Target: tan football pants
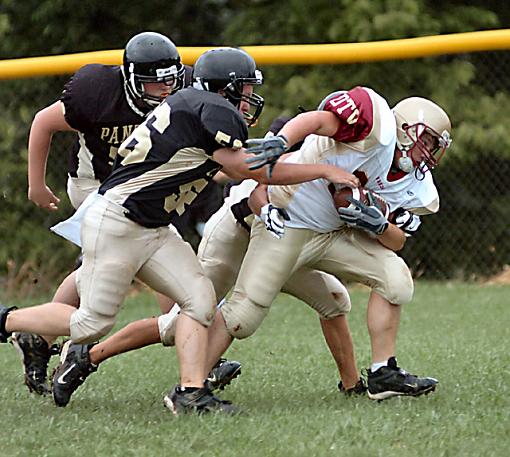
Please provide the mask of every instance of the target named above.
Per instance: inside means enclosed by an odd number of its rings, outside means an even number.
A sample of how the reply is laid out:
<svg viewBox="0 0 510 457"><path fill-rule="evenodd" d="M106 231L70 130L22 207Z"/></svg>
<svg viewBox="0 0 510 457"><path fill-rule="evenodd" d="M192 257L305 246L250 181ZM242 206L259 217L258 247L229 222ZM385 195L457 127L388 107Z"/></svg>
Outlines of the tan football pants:
<svg viewBox="0 0 510 457"><path fill-rule="evenodd" d="M367 285L393 304L405 304L411 300L413 293L413 282L409 269L402 259L360 230L348 229L322 234L305 229L286 228L284 236L278 240L269 234L261 221L255 221L252 227L250 242L231 296L223 306L222 311L229 332L233 337L240 338L248 337L257 329L268 312L271 304L284 284L292 274L304 266L323 271L343 280L351 280Z"/></svg>
<svg viewBox="0 0 510 457"><path fill-rule="evenodd" d="M204 233L198 251L198 257L205 274L212 280L218 301L225 297L235 282L249 243L249 233L237 223L228 205L224 204L206 223ZM329 319L349 312L351 307L350 297L347 290L338 279L328 274L305 267L295 272L282 287L282 291L290 294L311 306L322 318ZM176 313L174 309L169 314L159 317L158 321L162 342L166 345L173 345L174 341ZM278 261L270 252L268 260ZM276 240L268 233L270 237Z"/></svg>
<svg viewBox="0 0 510 457"><path fill-rule="evenodd" d="M153 229L145 228L126 218L122 207L101 196L86 212L82 224L81 233L83 257L83 264L78 272L77 285L81 300L80 307L71 317L71 338L76 342L92 342L107 334L112 328L125 296L135 275L153 289L176 300L181 306L182 312L206 326L212 322L216 309L215 293L211 282L205 275L190 245L183 241L169 226Z"/></svg>

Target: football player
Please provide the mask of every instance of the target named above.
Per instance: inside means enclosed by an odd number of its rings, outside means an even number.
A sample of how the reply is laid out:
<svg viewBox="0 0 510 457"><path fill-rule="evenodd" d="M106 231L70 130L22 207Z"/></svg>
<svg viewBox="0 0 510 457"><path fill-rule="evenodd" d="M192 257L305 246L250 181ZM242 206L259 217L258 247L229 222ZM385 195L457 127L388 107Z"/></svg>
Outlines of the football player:
<svg viewBox="0 0 510 457"><path fill-rule="evenodd" d="M119 146L161 101L184 86L190 84L192 68L183 66L176 46L167 36L153 32L143 32L132 37L125 46L122 66L93 64L86 65L79 69L66 84L59 100L38 112L35 116L30 131L28 149L28 198L38 206L53 211L57 211L60 200L47 185L45 180L46 168L53 133L59 131L76 131L77 137L69 154L67 192L72 205L76 210L88 195L98 189L100 184L110 174ZM35 393L44 394L49 391L46 380L48 362L55 349L51 347L55 337L23 333L16 333L12 340L23 359L26 386ZM75 275L71 274L58 289L52 301L79 306L79 298L76 291ZM168 311L170 305L167 298L159 296L158 300L163 313Z"/></svg>
<svg viewBox="0 0 510 457"><path fill-rule="evenodd" d="M125 46L122 66L112 65L88 64L79 69L66 84L59 100L38 112L35 116L30 130L28 150L29 161L28 174L29 187L28 196L37 206L51 210L57 210L60 200L47 185L45 179L46 165L53 133L59 131L70 131L78 133L69 155L68 166L68 195L75 210L91 192L97 189L102 181L110 174L119 146L162 100L184 86L186 73L189 82L191 70L182 65L178 50L172 41L164 35L153 32L143 32L132 37Z"/></svg>
<svg viewBox="0 0 510 457"><path fill-rule="evenodd" d="M101 185L97 195L85 212L81 229L83 260L78 276L81 304L78 310L71 306L55 302L18 310L3 307L0 312L0 339L7 340L13 331L27 331L40 334L69 335L74 343L92 343L108 333L113 326L126 292L135 275L155 290L176 300L182 306L176 329L175 341L180 367L180 383L173 389L170 400L174 414L187 411L218 411L231 413L237 410L234 406L217 398L204 383L208 330L216 312L216 299L212 283L204 274L191 248L169 226L172 214L181 214L220 168L233 179L251 178L260 182L278 184L294 184L319 178L338 184L356 187L360 182L353 174L329 164L280 164L269 180L263 169L249 170L243 145L247 138L247 126L255 123L263 107L263 98L253 92L253 86L263 84L262 75L252 58L242 50L234 48L221 48L206 52L197 61L194 68L194 87L183 89L165 99L122 144L118 152L118 164ZM69 350L58 368L58 381L65 386L67 373L77 365L79 354Z"/></svg>
<svg viewBox="0 0 510 457"><path fill-rule="evenodd" d="M367 322L371 340L373 364L368 371L368 393L370 398L380 400L397 395L416 396L433 391L437 384L437 379L412 375L398 367L395 356L397 335L401 306L410 301L413 294L413 282L408 266L395 252L402 248L408 235L414 232L419 224L418 216L438 212L439 198L430 170L437 165L450 142L451 122L444 110L428 99L414 97L403 100L391 110L385 100L373 90L363 87L333 93L322 102L320 110L300 114L285 125L276 137L252 140L249 150L259 156L248 160L256 167L268 165L276 171L281 164L274 159L284 153L290 145L306 137L304 145L283 163L329 163L356 173L366 188L378 193L387 200L391 211L399 210L396 223L389 222L376 205L367 205L353 200L356 209L335 209L327 181L320 179L292 186L269 186L270 199L273 204L286 209L290 217L281 240L275 240L265 229L261 221L255 221L252 227L250 243L231 296L222 307L210 330L208 367L229 347L234 338L245 338L253 334L267 314L271 303L288 277L297 269L306 266L327 272L339 278L359 282L373 289L368 303Z"/></svg>
<svg viewBox="0 0 510 457"><path fill-rule="evenodd" d="M212 281L217 299L224 298L233 285L249 241L250 227L254 217L249 204L249 197L258 182L251 180L244 180L239 184L227 187L228 191L223 205L206 223L203 236L198 251L198 259L205 273ZM347 394L362 394L366 390L364 382L360 378L355 362L352 341L346 316L351 306L348 292L338 279L330 275L305 267L293 274L282 290L309 304L319 314L324 336L337 365L341 379L338 388ZM170 312L159 317L140 320L129 324L118 332L90 348L85 344L67 344L64 351L73 351L79 355L79 367L67 373L65 385L59 384L56 371L53 382L53 394L61 399L60 404L67 403L74 392L97 367L101 363L110 357L152 344L161 343L166 346L174 346L176 323L180 308L177 304ZM238 362L221 359L206 380L211 390L224 387L241 372ZM269 230L277 237L282 237L284 222L281 212L264 198L258 198L260 202L254 204ZM165 403L171 407L170 394L165 397Z"/></svg>

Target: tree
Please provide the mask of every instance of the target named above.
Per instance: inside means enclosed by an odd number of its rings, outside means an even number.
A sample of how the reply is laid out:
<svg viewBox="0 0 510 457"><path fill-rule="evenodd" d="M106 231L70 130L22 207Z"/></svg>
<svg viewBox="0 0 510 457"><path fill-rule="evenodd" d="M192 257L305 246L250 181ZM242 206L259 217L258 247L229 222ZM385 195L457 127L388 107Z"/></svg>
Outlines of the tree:
<svg viewBox="0 0 510 457"><path fill-rule="evenodd" d="M454 145L435 174L443 197L443 211L424 225L423 233L405 254L414 268L432 276L451 277L458 271L468 274L489 273L498 269L510 258L508 229L510 223L508 186L497 185L506 181L510 172L509 139L503 120L510 118L510 57L507 51L364 64L305 66L267 66L263 68L266 82L261 91L267 100L263 118L251 135L262 135L274 117L281 114L294 115L299 104L313 110L330 91L365 84L384 94L391 105L408 95L421 95L437 101L450 113L454 126ZM402 38L496 28L508 22L509 12L503 2L492 0L465 2L449 0L384 0L376 2L365 0L291 0L273 1L193 0L170 3L160 0L144 4L103 0L29 0L22 2L3 0L0 12L0 53L5 58L36 56L105 49L120 49L133 34L143 30L155 30L169 35L180 46L193 46L357 42ZM0 115L0 234L0 277L15 277L25 263L37 272L44 262L48 273L60 274L71 264L76 252L66 242L47 233L47 227L71 213L70 205L64 205L60 214L49 214L35 208L26 198L27 137L32 118L37 111L57 99L67 76L55 78L37 78L15 81L0 81L2 108ZM65 202L65 154L72 135L58 134L50 157L48 180Z"/></svg>

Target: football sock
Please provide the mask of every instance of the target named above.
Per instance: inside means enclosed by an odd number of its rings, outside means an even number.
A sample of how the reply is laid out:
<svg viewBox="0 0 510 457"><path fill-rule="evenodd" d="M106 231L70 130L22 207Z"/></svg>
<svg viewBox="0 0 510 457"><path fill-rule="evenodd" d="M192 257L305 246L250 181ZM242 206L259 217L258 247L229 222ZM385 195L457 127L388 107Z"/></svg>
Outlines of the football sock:
<svg viewBox="0 0 510 457"><path fill-rule="evenodd" d="M380 368L388 365L388 361L387 360L382 362L378 362L372 363L372 364L370 369L372 373L376 371Z"/></svg>
<svg viewBox="0 0 510 457"><path fill-rule="evenodd" d="M176 390L181 393L191 393L196 391L200 389L199 387L184 387L178 386Z"/></svg>

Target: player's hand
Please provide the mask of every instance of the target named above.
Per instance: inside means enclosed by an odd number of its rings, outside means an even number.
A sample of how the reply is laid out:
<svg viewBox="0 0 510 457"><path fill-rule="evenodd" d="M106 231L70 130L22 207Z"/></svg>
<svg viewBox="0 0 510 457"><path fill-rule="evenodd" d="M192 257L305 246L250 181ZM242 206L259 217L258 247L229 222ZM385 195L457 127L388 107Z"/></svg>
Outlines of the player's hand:
<svg viewBox="0 0 510 457"><path fill-rule="evenodd" d="M270 178L274 167L277 161L288 149L288 142L284 135L277 135L264 138L251 139L246 141L247 146L246 153L250 154L254 154L254 156L246 159L246 164L253 164L248 168L251 170L256 170L268 164L268 177Z"/></svg>
<svg viewBox="0 0 510 457"><path fill-rule="evenodd" d="M36 187L30 186L28 190L28 197L30 201L31 201L39 207L46 209L50 211L54 211L58 210L58 204L60 203L60 199L56 196L48 186L45 185L40 187Z"/></svg>
<svg viewBox="0 0 510 457"><path fill-rule="evenodd" d="M342 168L332 165L324 165L327 167L326 172L324 179L336 185L334 187L342 187L347 186L353 188L360 186L360 182L358 178L353 174L342 169Z"/></svg>
<svg viewBox="0 0 510 457"><path fill-rule="evenodd" d="M338 208L339 218L351 227L359 228L375 235L381 235L387 228L389 223L379 208L371 202L368 206L362 202L351 197L345 197L355 208Z"/></svg>
<svg viewBox="0 0 510 457"><path fill-rule="evenodd" d="M261 210L260 216L264 223L267 230L274 236L279 239L283 236L285 228L285 221L291 220L285 209L274 206L270 203L262 207Z"/></svg>
<svg viewBox="0 0 510 457"><path fill-rule="evenodd" d="M407 210L400 208L395 211L395 220L394 224L398 227L405 232L406 236L411 236L415 234L421 224L421 220L419 216Z"/></svg>

